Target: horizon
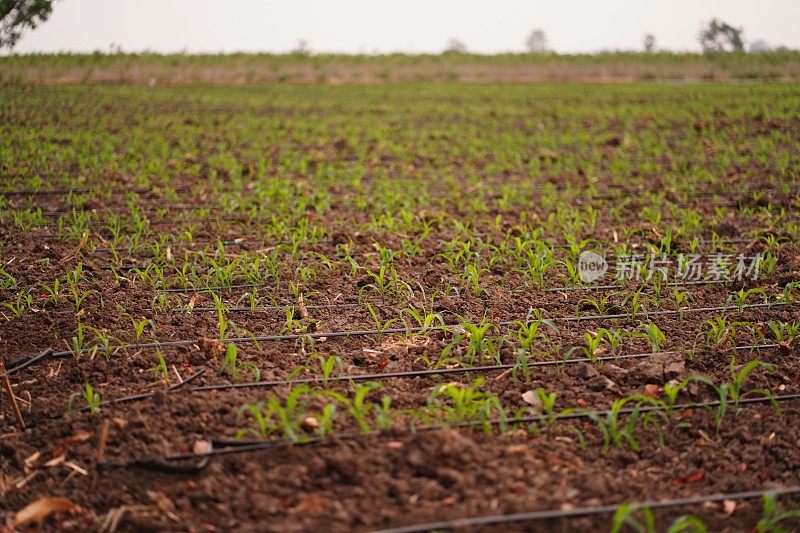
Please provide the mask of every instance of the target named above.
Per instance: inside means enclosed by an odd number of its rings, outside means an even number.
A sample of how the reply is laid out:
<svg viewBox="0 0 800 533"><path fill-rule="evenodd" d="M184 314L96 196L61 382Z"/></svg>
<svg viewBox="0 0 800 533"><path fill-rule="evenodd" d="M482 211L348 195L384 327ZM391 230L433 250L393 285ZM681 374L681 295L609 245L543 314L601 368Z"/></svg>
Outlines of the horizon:
<svg viewBox="0 0 800 533"><path fill-rule="evenodd" d="M64 0L56 3L50 19L34 30L27 30L11 54L111 52L202 55L245 53L282 55L297 50L303 40L311 54L372 55L425 55L442 53L452 39L461 42L470 54L493 55L525 52L525 41L534 29L544 30L551 51L560 55L591 55L605 53L642 51L644 34L654 34L658 51L680 53L701 51L696 37L703 24L716 17L744 30L745 44L763 41L772 47L800 48L800 32L795 32L795 21L800 19L800 3L783 0L769 0L770 8L752 2L715 0L698 5L688 0L643 5L635 0L621 0L610 7L580 0L572 0L554 5L499 0L490 8L476 4L443 0L431 6L419 0L398 4L376 5L360 0L344 0L336 5L309 0L287 3L238 0L227 3L228 9L220 11L211 0L174 0L166 3L155 0Z"/></svg>

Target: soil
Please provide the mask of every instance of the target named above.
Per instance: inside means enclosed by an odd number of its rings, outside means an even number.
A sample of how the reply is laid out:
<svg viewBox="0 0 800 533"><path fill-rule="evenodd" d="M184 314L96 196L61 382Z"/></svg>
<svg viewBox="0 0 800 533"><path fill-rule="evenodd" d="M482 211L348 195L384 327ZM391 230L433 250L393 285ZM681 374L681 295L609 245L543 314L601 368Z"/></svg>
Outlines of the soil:
<svg viewBox="0 0 800 533"><path fill-rule="evenodd" d="M112 254L60 239L54 222L24 231L5 221L0 228L3 259L20 287L35 288L82 263L87 274L80 287L92 291L79 320L129 343L136 343L127 314L154 321L141 340L188 341L187 345L163 348L171 382L154 377L154 350L146 348L73 356L49 357L9 376L29 429L18 432L8 401L0 402L0 519L10 526L17 511L40 496L65 496L79 509L47 519L40 529L81 531L107 528L117 516L116 530L219 531L370 530L465 517L614 504L800 485L800 401L733 407L718 431L712 409L686 410L634 433L641 449L603 448L603 436L589 419L574 419L484 432L479 428L414 429L402 424L380 434L343 438L359 429L343 417L334 436L323 441L213 457L202 469L162 470L115 463L193 452L200 442L231 440L254 423L239 408L291 390L286 385L199 391L195 387L235 383L221 372L217 345L217 319L211 294L187 290L165 293L137 280L133 269L117 281L111 270ZM738 366L755 359L774 365L774 371L759 369L748 378L747 389L763 388L777 395L800 394L800 349L797 343L761 350L733 350L733 345L759 344L743 332L714 348L697 341L715 312L647 317L668 335L662 348L677 354L615 361L601 365L583 363L535 367L528 381L514 379L507 371L384 379L371 398L390 395L394 409L422 409L438 385L486 377L482 390L496 394L509 412L530 409L522 394L540 387L558 393L557 408L607 409L616 400L635 393L662 395L665 383L700 373L718 382L728 379L733 355ZM321 338L309 344L293 340L240 344L239 359L257 366L262 381L319 375L317 363L308 363L311 353L339 356L342 375L375 374L426 369L422 356L436 358L452 339L450 333L434 332L417 335L381 334ZM551 291L531 286L522 275L498 268L487 273L483 295L466 290L438 298L436 310L451 324L457 314L477 323L485 316L497 324L524 319L534 307L552 319L598 314L584 299L601 291ZM275 247L274 237L265 237L258 222L239 217L197 219L191 209L217 202L219 191L207 191L201 178L177 174L172 187L185 192L172 208L161 190L144 194L137 200L153 226L177 234L192 224L197 243L241 239L226 249L230 255ZM371 280L342 266L324 270L302 287L309 315L300 321L318 333L374 329L376 322L358 296ZM6 365L48 349L67 352L79 318L68 302L47 305L38 289L32 294L42 301L19 317L0 316L0 356ZM352 241L354 258L375 259L374 240L397 251L409 233L362 230L369 217L351 205L345 184L323 216L308 210L309 224L327 228L324 238L303 245L307 250L336 257L338 244ZM726 296L742 287L760 287L774 295L800 276L800 246L790 241L777 248L777 268L772 275L741 284L686 286L691 308L726 305ZM430 294L450 281L459 283L439 254L457 230L435 224L420 256L397 263L399 277ZM753 200L735 191L724 197L688 197L660 188L656 178L651 189L710 216L727 201L727 221L705 231L736 239L764 226L764 221L735 208ZM658 524L666 524L681 514L694 513L712 531L750 531L761 516L760 500L656 511ZM638 328L640 318L560 322L532 359L579 356L585 332L603 327ZM548 208L533 205L532 209L500 212L491 208L474 225L495 243L525 220L547 219ZM229 320L258 336L281 333L286 318L283 310L230 311ZM494 530L608 530L609 515L490 527ZM768 321L797 322L797 307L747 308L730 316L753 324L769 339ZM409 304L424 306L422 292L367 296L381 321L398 317ZM649 192L629 189L614 198L628 198L626 225L643 229L637 236L642 250L658 233L638 217L637 196ZM775 192L762 168L738 170L764 179L746 185L768 191L761 201L796 210L798 198ZM81 387L90 382L105 402L154 391L140 400L103 405L98 413L79 412ZM68 207L62 194L11 198L14 205L37 204L51 221ZM83 208L101 213L127 212L127 200L119 193L89 201ZM258 292L280 304L297 304L286 282L267 282ZM429 210L458 218L461 208L453 192L441 187L444 198ZM218 291L228 306L246 306L251 287ZM720 116L704 128L769 128L755 119L738 125ZM710 388L697 386L680 395L683 402L714 401ZM122 256L123 264L144 268L153 258L147 249ZM588 237L609 243L621 228L600 224ZM652 351L645 339L626 339L621 354ZM729 244L729 249L753 255L767 246L759 241ZM574 199L599 208L602 220L617 200ZM548 182L562 188L581 182L581 177L548 176ZM609 312L629 311L621 290L611 300ZM152 303L161 294L169 294L169 309L153 312ZM501 348L499 363L512 364L516 356L511 346ZM198 372L202 375L172 392L163 389ZM281 266L288 276L305 264L299 259ZM344 393L353 389L349 383L333 382L327 388ZM781 498L783 507L800 506L800 497ZM346 159L349 145L340 142L332 151ZM10 301L16 290L1 289L2 301ZM548 287L561 287L566 280L551 278ZM130 188L122 175L108 181ZM176 308L190 304L198 310L188 314ZM500 213L503 217L500 233L493 222ZM773 126L797 131L798 123ZM661 309L675 308L666 298ZM221 117L237 109L217 110Z"/></svg>

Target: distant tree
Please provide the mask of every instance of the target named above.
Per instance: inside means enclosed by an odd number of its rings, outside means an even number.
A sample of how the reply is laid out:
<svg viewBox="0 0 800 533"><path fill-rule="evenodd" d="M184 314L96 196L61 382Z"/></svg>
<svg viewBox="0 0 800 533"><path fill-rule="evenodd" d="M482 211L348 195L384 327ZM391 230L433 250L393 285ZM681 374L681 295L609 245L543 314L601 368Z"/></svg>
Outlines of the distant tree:
<svg viewBox="0 0 800 533"><path fill-rule="evenodd" d="M772 50L772 48L765 40L761 39L757 39L749 43L748 47L748 51L751 53L767 52Z"/></svg>
<svg viewBox="0 0 800 533"><path fill-rule="evenodd" d="M706 28L702 29L699 35L700 44L704 52L739 51L744 51L744 45L742 37L743 29L734 27L716 18L710 22Z"/></svg>
<svg viewBox="0 0 800 533"><path fill-rule="evenodd" d="M453 38L449 40L447 47L445 49L445 53L466 53L467 49L466 45L458 39Z"/></svg>
<svg viewBox="0 0 800 533"><path fill-rule="evenodd" d="M546 35L544 31L540 29L534 29L526 41L526 45L529 52L534 53L540 53L548 51L548 43Z"/></svg>
<svg viewBox="0 0 800 533"><path fill-rule="evenodd" d="M309 42L305 39L299 39L297 45L293 53L297 54L306 55L310 53L310 49Z"/></svg>
<svg viewBox="0 0 800 533"><path fill-rule="evenodd" d="M0 48L13 48L21 36L23 31L28 28L34 29L48 18L52 11L53 0L0 0Z"/></svg>
<svg viewBox="0 0 800 533"><path fill-rule="evenodd" d="M656 43L656 39L654 35L650 33L646 33L643 39L644 50L648 53L652 53L655 49Z"/></svg>

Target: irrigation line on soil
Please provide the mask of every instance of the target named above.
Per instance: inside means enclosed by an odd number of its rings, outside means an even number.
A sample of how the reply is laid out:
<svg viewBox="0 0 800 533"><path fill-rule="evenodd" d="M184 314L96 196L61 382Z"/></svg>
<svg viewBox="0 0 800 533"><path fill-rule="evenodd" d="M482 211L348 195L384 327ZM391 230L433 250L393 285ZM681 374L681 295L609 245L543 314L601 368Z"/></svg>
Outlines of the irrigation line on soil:
<svg viewBox="0 0 800 533"><path fill-rule="evenodd" d="M511 364L448 368L428 370L391 372L370 374L341 375L327 378L317 377L293 379L229 383L213 385L204 385L183 389L183 392L203 392L253 388L274 388L284 386L338 382L352 382L375 381L455 374L480 373L512 369L516 366L522 366ZM645 358L655 355L679 354L673 351L664 352L642 353L598 357L594 359L584 358L538 361L529 362L526 368L533 368L549 366L564 366L581 363L609 362L617 360ZM121 404L154 396L164 391L151 391L146 393L135 394L101 402L100 406ZM90 407L82 407L79 412L87 412Z"/></svg>
<svg viewBox="0 0 800 533"><path fill-rule="evenodd" d="M469 428L491 426L509 426L539 422L546 422L553 419L544 414L509 419L474 420L452 424L437 424L408 428L404 430L381 430L364 433L346 433L329 437L317 437L295 441L283 439L248 441L235 441L227 439L212 440L212 444L219 444L223 446L219 448L213 447L210 451L203 453L184 453L155 457L136 458L128 461L105 461L96 464L98 469L136 467L140 468L160 470L165 466L169 469L168 463L195 460L205 461L211 457L230 455L266 450L271 448L319 444L345 440L356 440L385 435L409 434L453 428ZM800 394L739 399L737 405L747 404L782 403L800 399ZM601 411L576 411L556 416L557 421L609 416L611 409ZM719 407L721 401L677 404L671 406L670 411L683 411ZM615 414L624 415L657 411L664 411L660 406L642 405L636 407L619 409Z"/></svg>
<svg viewBox="0 0 800 533"><path fill-rule="evenodd" d="M200 217L168 218L159 217L154 219L147 217L150 224L162 224L170 222L201 223L214 222L218 220L227 221L251 221L268 220L265 213L252 216L247 213L239 213L238 209L249 209L251 206L237 206L233 209L216 205L181 205L167 206L171 211L180 212L189 212L198 210L215 211L223 211ZM126 215L130 214L130 209L121 207L117 209L110 209L98 210L97 208L75 209L74 213L95 215L99 216ZM73 215L73 209L45 210L40 206L17 206L17 208L42 209L41 216L51 218L69 217ZM665 201L678 208L692 208L696 207L697 202L705 198L691 197L685 201ZM746 199L739 199L726 202L715 202L715 207L740 208ZM626 196L596 196L585 199L590 202L608 202L622 199ZM165 207L162 203L152 205L138 205L139 210L146 210L145 215L150 214L147 210ZM444 193L428 193L433 200L449 199L451 195ZM89 226L104 227L105 223L99 221L90 221ZM773 200L769 205L776 206L790 207ZM792 201L789 197L780 200Z"/></svg>
<svg viewBox="0 0 800 533"><path fill-rule="evenodd" d="M273 286L265 284L234 284L226 287L172 287L160 289L156 289L157 292L162 293L172 292L177 293L212 292L222 292L240 289L248 289L269 288ZM615 284L613 285L606 285L567 287L562 287L546 288L541 290L547 292L571 291L584 290L608 290L616 288L625 289L626 287ZM664 286L673 287L714 284L724 284L727 282L723 280L716 281L714 280L701 280L703 281L679 282L669 282Z"/></svg>
<svg viewBox="0 0 800 533"><path fill-rule="evenodd" d="M356 330L346 330L330 332L316 332L301 334L268 335L247 337L237 337L217 340L222 343L233 344L247 344L265 342L294 341L305 339L333 338L405 333L418 333L424 331L438 331L450 328L459 328L461 324L447 324L439 328L416 326L412 327ZM735 311L744 311L745 309L793 306L799 303L773 302L758 304L749 304L741 306L725 306L642 312L638 313L634 316L626 314L594 315L579 317L554 317L548 319L553 321L570 322L627 318L634 318L646 316L666 316L694 312ZM113 346L106 350L98 346L82 349L80 353L112 353L120 351L190 346L199 342L199 339L183 339L170 341L157 341L142 343L132 343ZM74 351L51 352L47 356L44 352L36 356L25 356L7 365L7 373L11 375L43 359L64 357L73 355ZM497 326L513 326L516 321L500 321Z"/></svg>
<svg viewBox="0 0 800 533"><path fill-rule="evenodd" d="M611 284L607 285L587 285L568 287L555 287L543 289L546 292L561 292L602 290L625 289L627 288L623 285L617 284ZM724 280L697 280L699 281L677 282L668 282L663 286L670 287L677 287L703 285L725 284L731 282Z"/></svg>
<svg viewBox="0 0 800 533"><path fill-rule="evenodd" d="M278 380L243 382L208 385L204 385L184 389L185 392L200 392L255 388L272 388L284 386L338 382L349 382L380 381L390 379L402 379L454 374L485 373L503 370L509 370L523 366L512 364L500 364L469 367L463 367L408 371L333 376L328 378L318 377L302 378L287 380ZM565 366L582 363L599 363L631 359L641 359L659 355L679 355L678 351L662 351L624 354L591 358L576 358L555 360L533 361L524 366L530 369L534 368L552 366ZM116 399L101 401L101 406L114 405L148 398L164 392L173 392L171 388L164 391L153 391L125 396ZM775 344L752 345L736 346L731 349L738 351L774 349L781 345ZM83 407L77 412L84 412L89 411L89 407ZM193 375L190 379L197 377L200 373ZM189 378L179 385L189 381Z"/></svg>
<svg viewBox="0 0 800 533"><path fill-rule="evenodd" d="M735 239L721 239L716 241L706 240L697 241L699 245L710 244L728 245L735 244L752 244L758 242L758 239L748 238L737 238ZM185 250L194 251L193 248L200 247L216 246L221 242L218 240L210 241L197 241L190 243L166 243L165 246L170 246L179 247L180 250ZM261 247L267 246L267 244L254 241L227 241L223 240L221 244L225 246L244 246L251 244ZM542 241L550 245L554 248L565 249L570 246L565 243L552 242ZM99 247L89 251L93 253L111 253L113 248L105 247ZM123 246L112 251L121 252L129 252L134 251L134 246ZM331 239L316 239L313 244L326 243L332 242ZM282 244L292 244L287 241L280 241L276 243L270 243L269 246L274 246ZM608 260L609 265L613 264L614 260ZM137 248L146 248L146 245L141 245ZM605 243L598 243L602 245Z"/></svg>
<svg viewBox="0 0 800 533"><path fill-rule="evenodd" d="M222 292L235 289L258 288L267 288L267 285L233 285L228 288L201 288L188 290L180 289L164 289L160 292ZM227 307L225 311L232 312L245 312L249 311L258 312L283 310L297 306L297 304L286 304L278 306L258 306L254 308L249 306L241 306ZM594 290L627 289L622 285L601 285L597 286L548 288L543 290L546 292ZM363 307L362 304L354 303L342 303L340 304L326 304L306 305L306 309L319 308L350 308ZM699 285L725 284L725 281L695 281L697 282L674 283L667 284L668 286L675 287ZM206 312L218 311L217 307L193 307L190 312ZM187 309L173 308L168 312L189 312Z"/></svg>
<svg viewBox="0 0 800 533"><path fill-rule="evenodd" d="M484 526L549 520L570 519L616 513L620 505L627 503L636 508L662 509L677 507L687 507L701 504L760 498L767 494L782 496L800 494L800 487L787 487L776 489L767 489L727 493L718 493L709 495L680 498L634 502L623 502L617 504L583 507L568 509L559 509L478 516L409 525L372 531L372 533L420 533L430 531L462 529Z"/></svg>
<svg viewBox="0 0 800 533"><path fill-rule="evenodd" d="M646 311L639 312L634 315L625 313L601 315L591 315L572 317L562 317L550 318L550 320L566 322L573 322L593 320L600 320L628 318L659 316L680 315L687 313L725 311L740 311L746 309L780 307L790 305L795 305L795 303L789 304L785 302L767 302L769 303L749 304L741 306L724 306L712 307L690 308L683 308L676 310L668 310Z"/></svg>

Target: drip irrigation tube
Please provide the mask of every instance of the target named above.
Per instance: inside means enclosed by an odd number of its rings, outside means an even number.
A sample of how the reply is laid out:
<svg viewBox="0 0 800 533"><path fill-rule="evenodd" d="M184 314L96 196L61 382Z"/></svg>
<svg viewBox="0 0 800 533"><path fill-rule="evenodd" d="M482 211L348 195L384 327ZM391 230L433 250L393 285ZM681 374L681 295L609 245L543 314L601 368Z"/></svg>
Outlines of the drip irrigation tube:
<svg viewBox="0 0 800 533"><path fill-rule="evenodd" d="M437 331L450 328L460 328L460 324L448 324L440 328L424 328L419 326L398 328L355 330L346 330L330 332L316 332L301 334L268 335L247 337L238 337L218 340L230 344L246 344L264 342L293 341L306 339L334 338L405 333L417 333L423 331ZM667 316L693 312L738 311L749 309L793 306L800 302L788 304L784 302L773 302L760 304L749 304L742 306L725 306L644 312L638 313L634 316L626 314L598 315L579 317L542 317L546 319L561 322L597 321L610 319L635 318L646 316ZM124 344L110 347L110 350L102 350L98 347L84 348L80 353L88 353L94 351L98 353L108 353L121 350L132 350L190 346L197 343L199 339L183 339L171 341L159 341ZM36 356L25 356L7 365L7 373L11 375L43 359L65 357L73 354L72 351L51 352L48 354L42 353ZM500 321L497 326L512 326L516 321Z"/></svg>
<svg viewBox="0 0 800 533"><path fill-rule="evenodd" d="M203 385L184 389L185 392L197 392L220 391L238 389L271 388L309 384L347 382L380 381L390 379L402 379L442 375L479 373L509 370L519 366L514 364L501 364L470 367L463 367L408 371L333 376L328 378L316 377L281 380L275 380L229 383L210 385ZM678 351L663 351L659 352L647 352L587 358L560 359L528 362L528 369L551 366L563 366L582 363L601 363L632 359L642 359L658 355L679 355ZM199 376L204 371L201 371L182 382L164 390L152 391L125 396L115 399L101 401L101 406L115 405L145 399L166 392L170 392ZM736 351L773 349L780 346L777 344L763 344L738 346L731 348ZM86 412L91 409L84 407L77 412Z"/></svg>
<svg viewBox="0 0 800 533"><path fill-rule="evenodd" d="M583 507L568 509L558 509L493 515L477 516L409 525L372 531L375 533L418 533L441 530L461 529L485 526L549 520L570 519L615 513L621 504L628 503L636 508L648 508L652 510L679 507L683 507L734 500L745 500L759 498L769 493L778 496L787 496L800 494L800 487L785 487L787 488L767 489L726 493L717 493L709 495L680 498L634 502L622 502L617 504Z"/></svg>
<svg viewBox="0 0 800 533"><path fill-rule="evenodd" d="M204 385L183 389L184 392L202 392L254 388L272 388L284 386L294 386L304 384L347 382L380 381L390 379L401 379L442 375L458 374L479 373L513 369L516 365L510 364L447 368L428 370L333 376L328 378L317 377L293 379L229 383L213 385ZM582 363L608 362L620 360L645 358L656 355L679 354L673 351L642 353L598 357L594 359L583 358L537 361L529 362L526 366L531 368L568 365ZM165 391L152 391L121 397L116 399L101 401L101 406L115 405L152 397ZM81 412L89 411L88 406L77 410Z"/></svg>
<svg viewBox="0 0 800 533"><path fill-rule="evenodd" d="M154 468L167 463L206 459L210 457L230 455L266 450L271 448L330 443L339 440L355 440L385 435L407 434L454 428L469 428L489 426L509 426L539 422L546 422L551 419L544 414L512 419L475 420L453 424L438 424L411 428L404 430L382 430L365 433L347 433L332 437L316 437L300 441L281 439L238 442L240 441L216 440L211 442L223 446L204 453L183 453L157 457L146 457L123 461L107 461L96 464L99 469L136 467L145 468ZM740 399L736 404L741 405L788 402L800 399L800 394ZM601 411L577 411L555 417L557 421L609 416L612 410ZM671 406L671 411L682 411L717 407L722 404L719 400L708 402L678 404ZM623 408L616 411L617 415L663 411L661 407L646 405L630 408Z"/></svg>

